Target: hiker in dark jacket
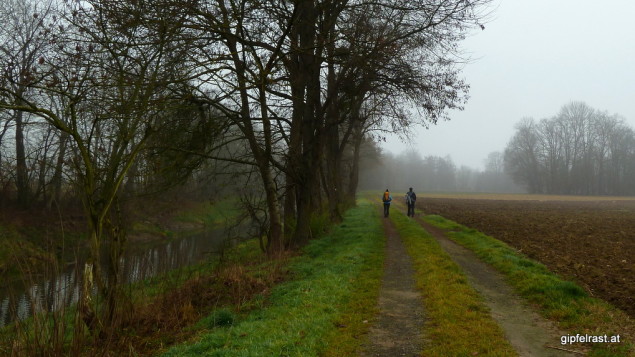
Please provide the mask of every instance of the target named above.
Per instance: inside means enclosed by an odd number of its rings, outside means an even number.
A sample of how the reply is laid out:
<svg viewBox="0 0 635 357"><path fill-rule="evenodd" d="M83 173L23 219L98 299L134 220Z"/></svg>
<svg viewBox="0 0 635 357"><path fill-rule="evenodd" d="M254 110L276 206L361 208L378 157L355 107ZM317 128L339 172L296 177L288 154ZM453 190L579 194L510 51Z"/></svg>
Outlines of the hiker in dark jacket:
<svg viewBox="0 0 635 357"><path fill-rule="evenodd" d="M388 189L387 188L382 197L382 199L384 206L384 217L388 217L389 213L390 204L392 200L392 197Z"/></svg>
<svg viewBox="0 0 635 357"><path fill-rule="evenodd" d="M410 217L414 217L414 208L416 200L416 195L412 188L409 188L409 190L406 194L406 201L408 209L407 215Z"/></svg>

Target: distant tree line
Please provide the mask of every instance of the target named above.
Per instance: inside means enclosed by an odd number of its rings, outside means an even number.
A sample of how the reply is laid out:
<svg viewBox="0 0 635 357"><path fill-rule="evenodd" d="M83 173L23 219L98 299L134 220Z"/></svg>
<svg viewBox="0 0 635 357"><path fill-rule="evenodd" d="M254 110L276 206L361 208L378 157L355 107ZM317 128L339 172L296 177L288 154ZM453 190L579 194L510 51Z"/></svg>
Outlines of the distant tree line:
<svg viewBox="0 0 635 357"><path fill-rule="evenodd" d="M165 0L145 1L111 0L60 1L50 0L7 0L0 3L0 195L19 206L52 205L70 196L82 201L88 224L93 267L84 279L94 281L103 303L99 311L83 300L77 310L90 331L108 331L115 318L115 304L121 297L118 262L127 240L121 206L125 197L158 191L179 184L191 184L215 172L259 188L248 199L253 218L262 222L262 248L272 255L302 245L312 236L312 218L326 213L334 222L340 220L343 209L355 201L362 144L382 132L404 133L409 127L444 120L448 109L460 109L466 100L468 87L459 76L456 53L459 43L470 28L481 26L481 8L491 0L384 0L374 1L292 0Z"/></svg>
<svg viewBox="0 0 635 357"><path fill-rule="evenodd" d="M564 106L557 115L537 121L531 118L524 119L517 124L515 134L506 147L504 157L505 169L517 183L523 185L531 193L592 195L635 195L635 132L617 115L612 115L592 108L581 102L573 102Z"/></svg>
<svg viewBox="0 0 635 357"><path fill-rule="evenodd" d="M524 192L522 187L514 183L510 176L505 173L503 167L503 155L500 151L490 153L484 163L486 168L482 171L465 166L457 167L450 157L428 156L422 158L417 151L407 151L398 155L393 155L389 153L381 154L377 149L373 155L368 155L362 162L362 166L360 187L364 189L382 190L387 188L395 192L406 192L410 186L418 192L478 192L501 193Z"/></svg>

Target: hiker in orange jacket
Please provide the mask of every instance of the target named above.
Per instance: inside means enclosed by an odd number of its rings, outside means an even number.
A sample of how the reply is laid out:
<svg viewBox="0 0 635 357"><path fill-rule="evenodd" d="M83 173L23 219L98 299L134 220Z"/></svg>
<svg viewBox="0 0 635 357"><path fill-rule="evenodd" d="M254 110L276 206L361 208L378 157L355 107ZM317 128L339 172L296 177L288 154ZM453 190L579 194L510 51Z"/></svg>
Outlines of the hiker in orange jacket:
<svg viewBox="0 0 635 357"><path fill-rule="evenodd" d="M382 199L384 207L384 217L388 217L389 216L389 212L390 204L392 200L392 197L388 189L387 188L383 195Z"/></svg>

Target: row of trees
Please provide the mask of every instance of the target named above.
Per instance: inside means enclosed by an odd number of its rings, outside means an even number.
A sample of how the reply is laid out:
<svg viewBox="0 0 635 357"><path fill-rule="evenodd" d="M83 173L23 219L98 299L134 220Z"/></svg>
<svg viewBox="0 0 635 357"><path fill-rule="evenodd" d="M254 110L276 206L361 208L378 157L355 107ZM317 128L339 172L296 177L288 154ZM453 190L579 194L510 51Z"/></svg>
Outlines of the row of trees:
<svg viewBox="0 0 635 357"><path fill-rule="evenodd" d="M619 116L596 110L581 102L573 102L564 106L556 116L536 121L530 118L522 120L516 127L516 133L505 148L505 169L518 183L523 185L533 193L600 195L631 195L635 194L635 150L635 132Z"/></svg>
<svg viewBox="0 0 635 357"><path fill-rule="evenodd" d="M491 152L485 161L485 169L481 171L465 166L457 167L450 157L427 156L422 158L418 152L410 151L398 155L386 154L380 155L375 151L375 155L368 155L362 162L360 188L367 189L382 190L387 188L395 192L406 192L410 186L418 192L478 192L501 193L521 192L525 190L513 182L510 176L505 173L503 167L503 154L499 152Z"/></svg>
<svg viewBox="0 0 635 357"><path fill-rule="evenodd" d="M114 322L116 302L120 299L118 261L127 240L119 207L122 198L140 191L154 191L201 175L211 166L210 161L228 163L227 170L242 177L257 178L262 196L262 211L253 216L266 224L262 248L272 254L303 244L311 237L310 219L326 205L331 219L340 220L342 205L352 201L357 188L360 148L376 131L406 133L409 126L443 120L447 109L462 108L468 87L458 76L456 48L468 29L480 25L480 8L490 0L264 0L158 0L154 1L102 0L72 1L34 0L6 0L0 6L0 142L3 197L14 195L18 205L59 202L64 192L72 191L82 200L90 229L90 243L93 260L84 279L97 285L104 306L97 312L86 295L77 311L91 330L105 330Z"/></svg>

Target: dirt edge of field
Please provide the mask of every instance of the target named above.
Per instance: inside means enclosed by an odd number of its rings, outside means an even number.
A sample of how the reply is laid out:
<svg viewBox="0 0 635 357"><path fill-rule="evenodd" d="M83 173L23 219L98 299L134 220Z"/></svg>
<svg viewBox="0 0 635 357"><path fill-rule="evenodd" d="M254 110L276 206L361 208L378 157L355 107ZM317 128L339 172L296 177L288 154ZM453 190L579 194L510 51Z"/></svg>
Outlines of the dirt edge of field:
<svg viewBox="0 0 635 357"><path fill-rule="evenodd" d="M558 196L548 201L526 200L503 200L485 199L475 196L471 198L430 198L426 196L420 199L419 208L427 214L435 214L477 230L508 244L532 259L540 262L564 279L573 281L586 289L590 296L602 299L622 310L633 319L635 315L635 211L635 200L597 200L593 197L586 200L567 201L557 200ZM490 195L492 199L498 196Z"/></svg>
<svg viewBox="0 0 635 357"><path fill-rule="evenodd" d="M461 267L468 278L471 286L480 293L489 309L492 317L502 328L508 340L520 356L578 356L583 354L587 351L579 349L569 352L561 350L560 337L567 334L562 331L558 331L554 324L542 317L513 292L512 288L505 282L502 275L482 261L472 252L448 239L445 235L444 231L425 222L417 216L416 221L439 242L441 246L450 256L455 263Z"/></svg>

